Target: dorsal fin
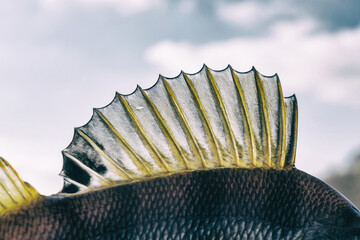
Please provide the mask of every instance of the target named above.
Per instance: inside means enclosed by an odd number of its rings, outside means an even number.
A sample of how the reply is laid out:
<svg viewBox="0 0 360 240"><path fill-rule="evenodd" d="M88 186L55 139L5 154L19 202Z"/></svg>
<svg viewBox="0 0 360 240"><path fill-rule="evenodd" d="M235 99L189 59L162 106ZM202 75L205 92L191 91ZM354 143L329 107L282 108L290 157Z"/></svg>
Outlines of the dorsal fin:
<svg viewBox="0 0 360 240"><path fill-rule="evenodd" d="M17 173L10 165L6 160L0 157L0 215L24 205L29 203L34 200L40 197L39 193L29 184L25 182L21 179Z"/></svg>
<svg viewBox="0 0 360 240"><path fill-rule="evenodd" d="M73 141L63 152L64 166L61 174L64 178L64 187L61 193L71 193L87 191L98 188L137 181L153 177L188 171L221 168L263 168L286 169L294 167L297 132L297 104L295 96L284 99L278 75L267 77L260 74L254 68L248 72L242 73L235 71L229 66L221 71L213 71L205 65L197 74L187 74L183 72L175 78L167 78L160 76L156 84L151 88L144 90L139 87L130 95L122 95L117 93L114 99L107 107L95 109L91 120L85 125L75 130Z"/></svg>

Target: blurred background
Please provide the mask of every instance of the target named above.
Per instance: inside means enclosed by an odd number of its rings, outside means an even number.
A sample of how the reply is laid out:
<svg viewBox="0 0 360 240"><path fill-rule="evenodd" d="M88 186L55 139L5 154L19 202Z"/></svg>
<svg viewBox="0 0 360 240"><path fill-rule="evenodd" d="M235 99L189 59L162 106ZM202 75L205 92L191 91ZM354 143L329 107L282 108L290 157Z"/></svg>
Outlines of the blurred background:
<svg viewBox="0 0 360 240"><path fill-rule="evenodd" d="M264 75L280 74L285 97L296 93L299 104L299 133L296 167L331 183L360 207L360 13L360 0L299 1L261 0L256 1L174 0L16 0L12 1L0 0L0 155L9 161L22 177L43 194L54 194L62 188L62 178L58 176L62 166L61 151L71 142L74 127L86 124L92 115L92 108L105 106L113 99L115 92L131 93L138 84L147 89L156 82L159 73L169 77L177 76L181 70L191 73L199 71L205 62L211 69L220 70L231 64L237 71L249 71L253 65Z"/></svg>

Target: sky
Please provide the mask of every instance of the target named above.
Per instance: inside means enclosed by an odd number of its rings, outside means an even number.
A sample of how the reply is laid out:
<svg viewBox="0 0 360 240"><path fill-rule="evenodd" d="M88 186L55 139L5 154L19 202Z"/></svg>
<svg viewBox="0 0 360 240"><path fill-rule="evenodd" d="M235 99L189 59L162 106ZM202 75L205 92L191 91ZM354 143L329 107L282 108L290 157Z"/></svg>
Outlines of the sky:
<svg viewBox="0 0 360 240"><path fill-rule="evenodd" d="M299 130L296 165L300 169L321 178L330 172L344 169L360 147L360 45L360 0L299 1L261 0L254 1L176 0L22 0L7 1L0 0L0 155L9 161L23 179L29 182L42 194L54 194L62 188L62 178L58 175L62 167L61 151L70 144L75 128L89 122L94 107L103 107L112 101L116 91L126 94L135 90L137 84L147 89L156 82L158 74L173 78L183 70L188 73L196 73L205 62L211 69L222 70L229 64L238 71L249 71L253 65L263 75L279 74L285 96L296 94L299 106Z"/></svg>

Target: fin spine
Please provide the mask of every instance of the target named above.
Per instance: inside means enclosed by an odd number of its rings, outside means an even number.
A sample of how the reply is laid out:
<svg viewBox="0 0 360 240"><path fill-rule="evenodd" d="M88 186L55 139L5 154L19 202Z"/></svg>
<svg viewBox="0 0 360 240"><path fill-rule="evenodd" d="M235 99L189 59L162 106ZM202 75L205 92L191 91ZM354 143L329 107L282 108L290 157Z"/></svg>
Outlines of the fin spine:
<svg viewBox="0 0 360 240"><path fill-rule="evenodd" d="M253 165L253 167L257 166L257 157L255 141L254 134L251 123L249 115L247 106L245 100L244 94L239 82L239 80L236 75L235 72L231 66L230 65L231 75L232 73L233 82L234 82L240 99L241 109L242 114L244 119L245 133L246 131L245 136L246 136L245 140L251 144L244 144L247 146L247 150L251 164Z"/></svg>
<svg viewBox="0 0 360 240"><path fill-rule="evenodd" d="M182 161L183 162L186 169L189 169L188 161L186 158L184 153L179 144L176 140L172 133L168 127L165 121L157 109L155 105L151 100L144 90L141 88L139 88L144 98L150 107L154 115L157 120L160 127L164 133L164 134L168 136L171 141L174 145L176 149L181 157Z"/></svg>
<svg viewBox="0 0 360 240"><path fill-rule="evenodd" d="M191 140L194 145L196 150L199 155L200 160L200 164L203 168L207 169L207 165L201 150L199 144L196 139L192 132L188 123L183 112L182 111L170 86L166 80L161 75L161 78L164 84L166 90L170 98L171 103L172 101L172 106L174 107L177 113L180 117L181 119L181 123L184 127L186 129L186 133L187 135Z"/></svg>
<svg viewBox="0 0 360 240"><path fill-rule="evenodd" d="M278 145L279 147L277 151L277 155L279 159L280 167L283 168L285 167L286 149L286 130L285 132L286 126L286 112L283 94L282 89L282 87L278 76L276 75L277 84L278 88L279 100L280 100L279 113L279 132Z"/></svg>
<svg viewBox="0 0 360 240"><path fill-rule="evenodd" d="M96 179L103 185L108 185L110 182L105 178L101 175L86 165L80 161L80 160L73 156L69 153L65 151L63 151L63 154L68 158L71 160L81 168L88 173L91 177Z"/></svg>
<svg viewBox="0 0 360 240"><path fill-rule="evenodd" d="M98 154L104 157L111 166L110 166L119 176L124 177L131 180L132 179L133 179L127 172L126 174L126 170L122 169L120 165L118 164L99 147L94 141L81 130L78 127L75 131L86 141L89 143Z"/></svg>
<svg viewBox="0 0 360 240"><path fill-rule="evenodd" d="M255 79L256 85L258 92L258 97L260 109L262 109L262 111L260 111L261 120L262 124L262 140L264 148L263 149L264 154L265 158L265 162L270 168L274 165L271 160L271 136L269 119L267 105L266 98L261 78L257 70L254 69Z"/></svg>
<svg viewBox="0 0 360 240"><path fill-rule="evenodd" d="M214 152L218 159L218 162L219 166L224 166L223 160L218 142L216 138L211 125L204 109L200 100L192 83L186 73L182 72L182 74L193 97L195 101L197 107L202 117L201 119L202 119L203 124L208 130L210 137L211 140L215 148Z"/></svg>
<svg viewBox="0 0 360 240"><path fill-rule="evenodd" d="M231 148L230 146L232 156L235 160L235 165L240 166L239 152L238 152L234 135L233 130L232 130L228 116L218 89L214 80L214 78L209 68L205 65L204 66L206 70L207 76L207 77L209 81L214 92L218 107L220 109L221 115L225 124L224 124L230 137L230 141L227 136L226 140L230 142Z"/></svg>
<svg viewBox="0 0 360 240"><path fill-rule="evenodd" d="M119 98L126 111L130 117L135 126L140 137L143 141L145 145L156 157L154 159L155 161L163 171L170 172L170 168L169 167L159 152L148 137L142 128L141 125L138 120L134 113L124 98L124 97L119 94L118 93L118 98Z"/></svg>
<svg viewBox="0 0 360 240"><path fill-rule="evenodd" d="M143 159L139 156L125 140L120 134L108 120L99 110L95 109L95 112L110 130L115 137L116 139L128 154L130 157L132 154L133 158L132 159L134 163L141 172L145 175L150 175L151 171L150 170L146 165L147 165Z"/></svg>
<svg viewBox="0 0 360 240"><path fill-rule="evenodd" d="M297 100L294 94L294 98L293 109L294 115L292 123L292 132L291 137L292 135L293 142L291 145L291 158L289 162L290 167L295 165L295 160L297 144L298 126L298 109Z"/></svg>
<svg viewBox="0 0 360 240"><path fill-rule="evenodd" d="M86 186L67 177L65 176L63 176L65 181L67 181L72 184L73 184L79 188L80 189L92 190L94 188L92 188L88 186Z"/></svg>

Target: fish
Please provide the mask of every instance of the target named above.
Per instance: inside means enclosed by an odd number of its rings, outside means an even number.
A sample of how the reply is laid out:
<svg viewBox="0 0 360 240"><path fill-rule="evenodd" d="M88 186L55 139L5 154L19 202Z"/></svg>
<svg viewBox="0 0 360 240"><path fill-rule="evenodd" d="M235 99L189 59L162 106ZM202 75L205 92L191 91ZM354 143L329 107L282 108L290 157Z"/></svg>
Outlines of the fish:
<svg viewBox="0 0 360 240"><path fill-rule="evenodd" d="M172 79L160 75L157 82L149 90L139 87L129 95L116 94L112 102L103 108L94 109L91 120L83 126L75 129L73 140L63 151L63 168L60 174L64 180L63 188L59 193L48 196L41 195L28 183L23 181L7 161L0 157L0 239L255 239L360 239L360 212L346 197L322 181L296 168L295 163L297 137L298 109L295 95L284 98L278 75L268 76L262 75L254 68L247 72L238 72L230 66L218 71L210 69L205 64L199 72L192 74L182 72Z"/></svg>

